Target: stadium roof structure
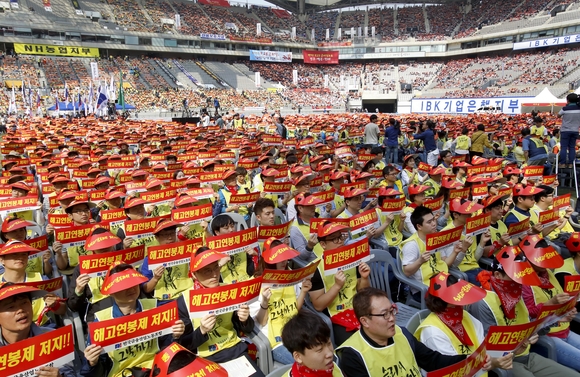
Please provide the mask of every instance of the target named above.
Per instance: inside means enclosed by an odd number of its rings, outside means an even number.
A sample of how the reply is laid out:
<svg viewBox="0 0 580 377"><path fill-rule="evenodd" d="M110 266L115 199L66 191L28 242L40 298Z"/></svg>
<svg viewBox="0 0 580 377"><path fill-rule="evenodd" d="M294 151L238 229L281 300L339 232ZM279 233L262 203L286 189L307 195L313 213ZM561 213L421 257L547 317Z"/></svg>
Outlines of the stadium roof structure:
<svg viewBox="0 0 580 377"><path fill-rule="evenodd" d="M358 7L370 5L378 5L399 4L403 5L406 4L410 5L415 4L420 5L426 2L423 0L384 0L380 1L374 0L265 0L268 2L279 7L296 14L315 12L352 7ZM431 1L430 3L435 4L446 2L451 2L452 0Z"/></svg>

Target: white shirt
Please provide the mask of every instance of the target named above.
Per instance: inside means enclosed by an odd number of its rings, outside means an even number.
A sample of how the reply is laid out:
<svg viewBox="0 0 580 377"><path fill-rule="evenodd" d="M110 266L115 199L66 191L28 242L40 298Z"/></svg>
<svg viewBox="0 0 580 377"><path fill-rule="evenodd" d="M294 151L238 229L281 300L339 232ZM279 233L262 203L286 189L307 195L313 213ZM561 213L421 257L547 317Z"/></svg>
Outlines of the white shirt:
<svg viewBox="0 0 580 377"><path fill-rule="evenodd" d="M454 356L458 355L449 338L442 330L434 326L427 326L421 331L420 341L429 348L437 351L444 355L450 356ZM480 321L464 310L463 315L469 317L473 324L477 338L477 341L472 338L472 342L481 344L484 340L484 334L483 327ZM481 371L474 376L481 376L485 371Z"/></svg>
<svg viewBox="0 0 580 377"><path fill-rule="evenodd" d="M420 256L420 250L418 245L415 241L411 241L404 244L402 248L402 265L404 266L409 265L415 262ZM418 269L415 273L410 276L409 277L423 284L420 269ZM411 287L410 287L412 295L419 291Z"/></svg>

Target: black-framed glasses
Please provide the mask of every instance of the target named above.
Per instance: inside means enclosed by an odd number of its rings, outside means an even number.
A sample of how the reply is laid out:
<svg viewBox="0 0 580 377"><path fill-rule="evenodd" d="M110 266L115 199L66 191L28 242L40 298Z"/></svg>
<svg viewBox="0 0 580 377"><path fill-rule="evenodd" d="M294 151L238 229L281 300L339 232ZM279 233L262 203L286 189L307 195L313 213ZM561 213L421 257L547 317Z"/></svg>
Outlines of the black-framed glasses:
<svg viewBox="0 0 580 377"><path fill-rule="evenodd" d="M366 316L377 317L383 317L383 319L388 320L391 316L394 318L395 318L398 312L398 307L393 303L390 310L386 311L385 313L379 314L369 314Z"/></svg>
<svg viewBox="0 0 580 377"><path fill-rule="evenodd" d="M341 234L341 235L332 239L328 239L327 241L329 242L333 242L333 243L337 244L344 241L348 238L348 235L346 234Z"/></svg>

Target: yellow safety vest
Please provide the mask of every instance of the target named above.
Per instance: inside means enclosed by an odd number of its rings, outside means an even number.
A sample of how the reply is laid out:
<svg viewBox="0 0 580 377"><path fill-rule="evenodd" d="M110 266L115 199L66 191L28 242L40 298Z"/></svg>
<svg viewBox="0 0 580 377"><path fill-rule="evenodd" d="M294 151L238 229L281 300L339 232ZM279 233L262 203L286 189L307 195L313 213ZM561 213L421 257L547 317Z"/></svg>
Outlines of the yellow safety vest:
<svg viewBox="0 0 580 377"><path fill-rule="evenodd" d="M45 303L43 298L37 298L32 301L33 316L32 321L35 322L38 318L42 312L45 307ZM25 278L25 282L38 282L43 281L42 274L35 272L27 272ZM45 315L44 315L41 322L41 326L47 323L50 319ZM3 281L4 277L3 273L0 277L0 281Z"/></svg>
<svg viewBox="0 0 580 377"><path fill-rule="evenodd" d="M304 237L306 241L309 239L310 235L310 229L309 225L303 224L305 225L300 225L297 220L296 218L292 224L292 227L297 227L300 231ZM313 251L317 258L321 258L324 252L324 250L318 242L313 249Z"/></svg>
<svg viewBox="0 0 580 377"><path fill-rule="evenodd" d="M574 262L574 258L568 258L564 260L564 265L554 270L554 275L562 274L571 275L579 275Z"/></svg>
<svg viewBox="0 0 580 377"><path fill-rule="evenodd" d="M530 215L529 217L521 213L514 208L514 209L512 209L505 215L504 220L505 222L505 220L509 214L513 214L518 220L518 222L524 221L525 220L529 218L530 220L530 227L533 226L539 222L538 214L534 212L536 211L531 210L529 211Z"/></svg>
<svg viewBox="0 0 580 377"><path fill-rule="evenodd" d="M230 348L239 343L241 340L238 336L233 326L232 320L233 312L229 312L221 315L217 315L216 324L213 330L208 333L209 338L207 341L197 348L197 355L203 357L207 357L224 349ZM194 329L200 327L201 322L201 318L192 318Z"/></svg>
<svg viewBox="0 0 580 377"><path fill-rule="evenodd" d="M332 377L344 377L343 373L342 372L336 363L333 363L334 365L332 373ZM291 369L284 373L282 377L296 377L291 374Z"/></svg>
<svg viewBox="0 0 580 377"><path fill-rule="evenodd" d="M461 135L456 138L456 151L457 149L462 150L469 150L469 147L470 137L466 135Z"/></svg>
<svg viewBox="0 0 580 377"><path fill-rule="evenodd" d="M537 286L532 286L532 291L535 304L538 305L546 302L558 294L563 293L563 290L556 278L554 274L551 270L546 270L550 282L554 287L550 289L544 289ZM559 322L557 326L550 327L550 333L560 332L569 328L569 322Z"/></svg>
<svg viewBox="0 0 580 377"><path fill-rule="evenodd" d="M399 246L403 240L403 235L401 231L399 231L399 226L401 222L400 214L396 214L392 222L385 228L384 233L385 238L387 241L389 246ZM379 217L382 224L386 223L386 217L383 213L379 213Z"/></svg>
<svg viewBox="0 0 580 377"><path fill-rule="evenodd" d="M356 352L363 361L369 376L384 376L384 370L395 368L400 371L403 375L410 376L420 376L421 373L416 361L413 350L407 338L403 333L399 326L395 326L395 335L392 337L394 344L383 348L376 348L370 345L363 337L360 330L353 334L350 338L337 348L338 354L342 349L349 348Z"/></svg>
<svg viewBox="0 0 580 377"><path fill-rule="evenodd" d="M499 296L494 291L487 291L487 293L483 300L493 314L497 326L508 326L527 323L530 321L528 309L521 297L515 307L515 319L510 319L505 316ZM523 356L529 353L530 346L528 346L524 352L517 356Z"/></svg>
<svg viewBox="0 0 580 377"><path fill-rule="evenodd" d="M446 175L453 175L452 168L453 167L445 167L442 162L441 164L440 164L437 166L445 169L446 169L445 174Z"/></svg>
<svg viewBox="0 0 580 377"><path fill-rule="evenodd" d="M346 280L343 286L327 308L331 317L344 311L353 308L353 298L356 293L357 281L357 267L353 267L346 270L342 270L346 276ZM335 282L334 278L335 274L325 276L324 271L324 261L321 261L318 265L318 270L322 278L325 292L328 292L332 286L334 286Z"/></svg>
<svg viewBox="0 0 580 377"><path fill-rule="evenodd" d="M475 253L478 245L474 236L474 240L470 247L465 251L465 256L461 262L458 267L461 271L465 272L479 267L478 261L475 257ZM452 221L441 230L443 231L455 228ZM460 240L462 240L466 238L464 233L462 233Z"/></svg>
<svg viewBox="0 0 580 377"><path fill-rule="evenodd" d="M104 277L95 277L90 279L88 285L92 295L91 299L88 301L92 304L94 304L108 297L108 295L104 295L101 293L101 289L104 279Z"/></svg>
<svg viewBox="0 0 580 377"><path fill-rule="evenodd" d="M267 194L263 197L266 198L270 199L274 202L275 208L278 208L278 195L274 194ZM254 187L254 192L263 192L264 188L264 183L262 182Z"/></svg>
<svg viewBox="0 0 580 377"><path fill-rule="evenodd" d="M234 128L237 130L243 131L244 130L243 125L243 119L238 119L233 121L234 125Z"/></svg>
<svg viewBox="0 0 580 377"><path fill-rule="evenodd" d="M441 252L431 253L431 259L427 262L422 264L419 270L421 274L421 280L425 285L429 286L431 277L441 272L448 272L448 267L445 261L441 259ZM414 233L411 237L401 243L401 250L405 244L413 241L417 243L421 255L426 252L426 246L424 242L419 238L418 233Z"/></svg>
<svg viewBox="0 0 580 377"><path fill-rule="evenodd" d="M223 194L226 201L226 205L229 206L230 199L232 194L229 190L221 189L220 190L222 194ZM240 206L238 211L237 213L245 217L248 213L248 208L245 206ZM245 194L248 192L243 188L238 189L238 194Z"/></svg>
<svg viewBox="0 0 580 377"><path fill-rule="evenodd" d="M298 313L298 310L294 286L275 289L271 289L272 294L268 306L268 338L273 349L282 344L282 339L281 337L282 329L288 320Z"/></svg>
<svg viewBox="0 0 580 377"><path fill-rule="evenodd" d="M76 267L79 263L79 257L82 255L88 255L87 251L85 250L84 245L81 245L77 246L73 246L68 248L67 250L67 254L70 268Z"/></svg>
<svg viewBox="0 0 580 377"><path fill-rule="evenodd" d="M492 226L489 227L491 238L492 243L498 241L498 243L502 235L507 233L508 229L504 222L500 220L498 220L496 224L498 228L496 228ZM494 254L494 257L499 251L500 250L496 250ZM510 243L511 245L511 241L510 239Z"/></svg>
<svg viewBox="0 0 580 377"><path fill-rule="evenodd" d="M464 345L450 329L447 325L443 323L439 317L434 313L430 313L417 329L414 335L418 340L421 340L421 332L427 327L434 327L442 331L447 336L457 355L469 355L476 351L480 344L473 322L467 312L464 309L462 324L467 334L474 344L473 346ZM487 376L487 372L479 375L480 376Z"/></svg>
<svg viewBox="0 0 580 377"><path fill-rule="evenodd" d="M135 367L151 369L156 354L160 351L158 342L158 338L134 345L115 350L107 353L113 362L113 366L109 372L107 377L122 377L124 369ZM95 318L99 321L105 321L113 318L113 306L95 313ZM157 300L153 299L138 299L143 312L157 307Z"/></svg>

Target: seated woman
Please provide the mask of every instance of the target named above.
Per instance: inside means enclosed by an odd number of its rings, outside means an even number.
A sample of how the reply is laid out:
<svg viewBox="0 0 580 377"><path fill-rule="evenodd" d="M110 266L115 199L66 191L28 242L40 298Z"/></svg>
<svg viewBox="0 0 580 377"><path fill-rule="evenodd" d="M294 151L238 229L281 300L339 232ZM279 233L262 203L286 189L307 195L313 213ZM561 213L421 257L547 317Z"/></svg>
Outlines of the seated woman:
<svg viewBox="0 0 580 377"><path fill-rule="evenodd" d="M172 334L165 335L142 343L140 350L135 357L126 358L127 350L123 348L106 353L102 353L102 347L89 343L84 352L85 359L79 375L85 377L93 377L116 376L121 375L125 369L136 368L152 368L154 356L175 341L187 347L195 348L205 340L204 336L199 330L184 336L185 329L185 322L179 318L172 327ZM131 265L118 261L112 265L104 280L100 293L113 297L113 306L95 313L95 321L104 321L130 315L155 308L165 303L154 299L140 299L141 293L140 285L148 280L135 270Z"/></svg>
<svg viewBox="0 0 580 377"><path fill-rule="evenodd" d="M283 376L285 377L324 376L340 377L344 375L334 361L334 349L330 335L330 329L322 319L315 314L307 310L300 310L297 315L292 318L287 322L282 330L282 341L284 346L291 353L294 360L290 371Z"/></svg>
<svg viewBox="0 0 580 377"><path fill-rule="evenodd" d="M253 366L256 371L252 376L257 377L263 377L264 375L248 355L248 347L239 337L240 333L251 333L254 327L254 321L251 316L248 305L244 304L236 311L218 315L212 314L206 315L200 319L193 319L193 326L196 332L200 331L205 337L205 341L197 346L197 355L212 361L220 363L243 358ZM227 259L227 255L203 247L198 249L194 258L192 258L190 271L194 281L193 289L214 288L220 286L220 263Z"/></svg>
<svg viewBox="0 0 580 377"><path fill-rule="evenodd" d="M426 304L431 313L420 325L413 335L428 347L445 355L468 355L476 351L485 338L482 324L462 307L481 300L486 296L486 291L468 282L460 280L445 272L441 272L430 279L431 283L426 299ZM513 353L497 358L491 358L491 368L512 369ZM488 372L480 371L476 376L486 376Z"/></svg>
<svg viewBox="0 0 580 377"><path fill-rule="evenodd" d="M250 305L250 311L261 331L270 341L274 360L283 364L293 364L293 357L281 343L281 331L285 322L299 312L304 303L306 296L312 285L309 278L302 283L292 286L280 288L264 288L258 301ZM288 270L288 261L298 256L298 252L272 237L265 241L258 268L254 276L258 277L263 275L264 270Z"/></svg>

